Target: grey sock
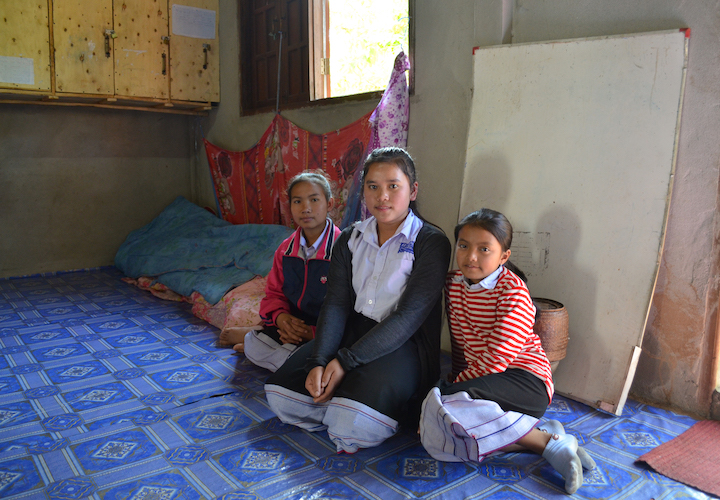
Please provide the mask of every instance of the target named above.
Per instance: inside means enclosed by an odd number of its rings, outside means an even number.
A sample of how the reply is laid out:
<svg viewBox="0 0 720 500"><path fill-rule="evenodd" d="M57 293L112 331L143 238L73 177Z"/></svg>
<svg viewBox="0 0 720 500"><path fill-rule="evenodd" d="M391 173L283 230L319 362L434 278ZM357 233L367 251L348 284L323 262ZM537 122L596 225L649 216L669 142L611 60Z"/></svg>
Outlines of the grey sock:
<svg viewBox="0 0 720 500"><path fill-rule="evenodd" d="M544 422L537 428L551 434L561 436L566 434L563 425L557 420L552 419ZM577 454L584 469L591 470L595 468L596 464L594 460L583 447L578 446Z"/></svg>
<svg viewBox="0 0 720 500"><path fill-rule="evenodd" d="M577 441L575 437L571 435L566 434L561 436L557 439L551 438L542 454L542 455L565 480L565 489L567 493L572 494L576 492L583 482L583 478L582 465L577 454Z"/></svg>

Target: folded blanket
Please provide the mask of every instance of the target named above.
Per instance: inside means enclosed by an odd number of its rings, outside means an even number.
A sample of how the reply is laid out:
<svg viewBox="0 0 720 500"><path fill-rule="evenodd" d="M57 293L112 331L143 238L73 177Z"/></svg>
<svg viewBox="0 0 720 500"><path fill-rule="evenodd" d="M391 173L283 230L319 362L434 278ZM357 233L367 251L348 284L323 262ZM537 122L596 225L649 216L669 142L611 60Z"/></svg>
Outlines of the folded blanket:
<svg viewBox="0 0 720 500"><path fill-rule="evenodd" d="M196 290L211 304L218 302L227 291L257 276L266 276L271 269L274 252L283 240L291 234L292 229L284 226L264 224L251 224L235 225L220 219L182 197L179 197L151 222L143 227L130 233L116 254L115 265L128 277L154 276L160 282L181 295L189 296Z"/></svg>

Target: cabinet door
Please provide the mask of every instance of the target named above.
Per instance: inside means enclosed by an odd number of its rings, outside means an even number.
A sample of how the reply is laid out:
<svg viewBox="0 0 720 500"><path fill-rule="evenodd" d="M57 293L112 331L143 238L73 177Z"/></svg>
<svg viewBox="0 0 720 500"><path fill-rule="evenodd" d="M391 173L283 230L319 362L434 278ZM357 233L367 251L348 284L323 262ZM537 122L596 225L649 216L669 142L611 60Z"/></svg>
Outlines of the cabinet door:
<svg viewBox="0 0 720 500"><path fill-rule="evenodd" d="M112 49L113 45L112 32L113 25L112 0L53 0L53 10L56 86L56 92L103 94L112 95L114 91Z"/></svg>
<svg viewBox="0 0 720 500"><path fill-rule="evenodd" d="M218 0L180 0L176 2L171 2L170 8L171 24L171 41L170 45L171 77L170 89L172 99L192 101L218 102L220 93L219 84L219 64L218 9Z"/></svg>
<svg viewBox="0 0 720 500"><path fill-rule="evenodd" d="M169 95L169 81L168 74L169 68L167 39L168 35L167 0L114 0L114 28L116 33L114 58L115 62L115 93L120 96L161 98L166 99Z"/></svg>
<svg viewBox="0 0 720 500"><path fill-rule="evenodd" d="M50 69L50 55L48 13L48 0L14 0L12 1L0 1L0 88L40 90L49 91L51 86Z"/></svg>

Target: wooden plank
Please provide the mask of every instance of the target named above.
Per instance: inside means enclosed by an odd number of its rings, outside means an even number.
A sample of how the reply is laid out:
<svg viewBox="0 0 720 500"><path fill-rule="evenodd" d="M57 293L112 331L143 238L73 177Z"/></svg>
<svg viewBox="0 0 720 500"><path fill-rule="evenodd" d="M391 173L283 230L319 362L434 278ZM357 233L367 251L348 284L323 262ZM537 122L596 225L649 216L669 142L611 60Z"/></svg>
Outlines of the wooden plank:
<svg viewBox="0 0 720 500"><path fill-rule="evenodd" d="M53 0L56 92L107 94L113 95L114 91L112 45L112 39L109 39L106 47L106 36L110 36L113 27L112 0Z"/></svg>
<svg viewBox="0 0 720 500"><path fill-rule="evenodd" d="M168 47L163 38L168 36L168 23L167 2L160 0L114 0L114 28L116 32L114 60L115 64L115 93L119 96L127 96L165 98L169 97L168 56Z"/></svg>
<svg viewBox="0 0 720 500"><path fill-rule="evenodd" d="M14 0L0 2L0 88L9 88L43 90L47 91L51 90L50 65L50 51L48 17L48 0Z"/></svg>
<svg viewBox="0 0 720 500"><path fill-rule="evenodd" d="M120 104L99 102L82 102L70 100L65 101L63 96L54 97L55 100L50 101L44 100L31 100L9 99L3 98L0 94L0 104L39 105L101 108L105 109L142 111L157 112L172 114L207 116L211 107L193 107L185 108L171 107L169 108L164 106L158 107L141 106L130 103ZM142 104L139 100L136 104Z"/></svg>
<svg viewBox="0 0 720 500"><path fill-rule="evenodd" d="M218 0L180 0L171 3L169 8L171 20L170 28L171 34L170 66L171 76L171 98L183 100L196 101L219 102L220 95L219 78L219 69ZM215 12L215 35L213 39L196 38L173 33L173 5L189 7Z"/></svg>

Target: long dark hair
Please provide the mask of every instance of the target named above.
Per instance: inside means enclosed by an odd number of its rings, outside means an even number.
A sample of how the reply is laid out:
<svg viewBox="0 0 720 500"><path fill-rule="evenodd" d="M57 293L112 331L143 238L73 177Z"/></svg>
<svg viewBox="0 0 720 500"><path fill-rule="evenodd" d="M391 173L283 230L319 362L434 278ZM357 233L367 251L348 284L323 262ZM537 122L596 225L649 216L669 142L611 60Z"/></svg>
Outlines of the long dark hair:
<svg viewBox="0 0 720 500"><path fill-rule="evenodd" d="M513 231L512 226L508 219L501 213L487 208L483 208L465 216L456 226L454 230L455 241L457 241L461 229L466 226L478 227L487 231L493 235L500 244L503 252L510 249L512 242L512 235ZM527 279L524 273L509 260L503 265L527 283Z"/></svg>

